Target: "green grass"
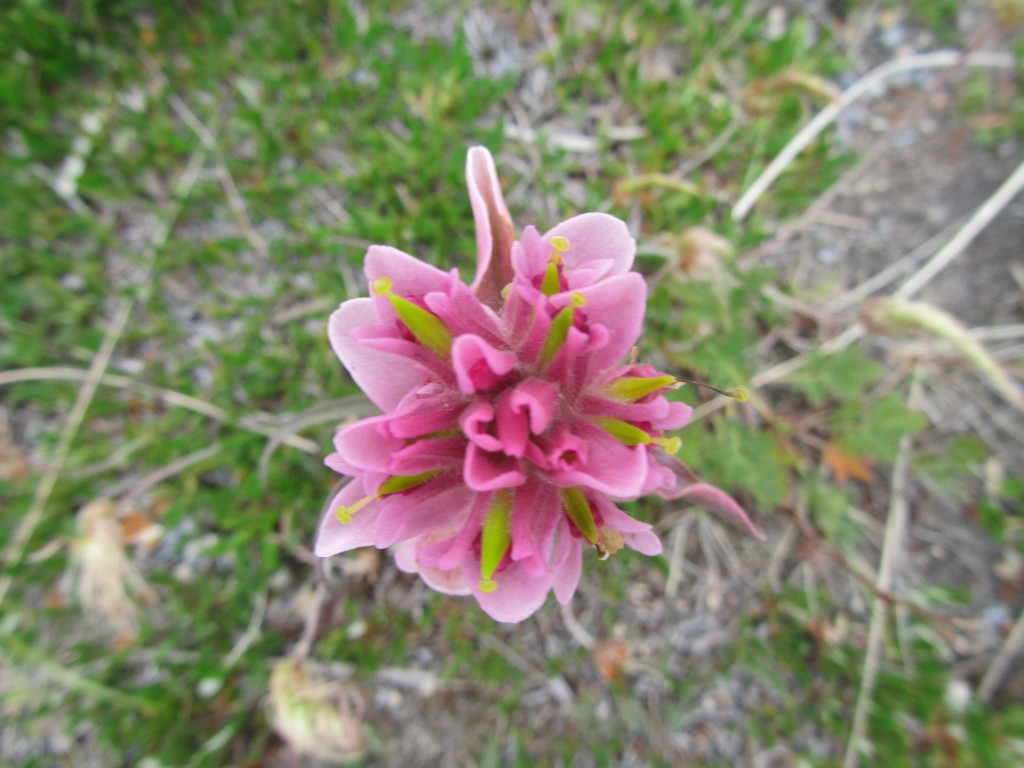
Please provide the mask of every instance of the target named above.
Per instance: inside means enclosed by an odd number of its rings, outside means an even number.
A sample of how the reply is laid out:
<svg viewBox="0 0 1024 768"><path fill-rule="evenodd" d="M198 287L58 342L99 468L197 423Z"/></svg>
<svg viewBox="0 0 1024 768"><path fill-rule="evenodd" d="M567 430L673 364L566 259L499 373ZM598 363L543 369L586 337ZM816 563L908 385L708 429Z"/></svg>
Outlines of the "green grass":
<svg viewBox="0 0 1024 768"><path fill-rule="evenodd" d="M489 75L475 64L468 3L374 4L356 13L341 3L14 2L0 44L0 119L5 127L0 190L0 370L91 365L121 299L135 302L129 322L117 340L108 372L201 400L227 413L220 421L130 387L100 385L27 548L8 572L13 581L0 620L0 676L19 670L0 690L4 725L40 745L46 729L82 733L83 749L145 766L270 765L284 753L263 712L271 668L301 637L300 585L314 580L308 546L333 479L320 462L339 417L304 429L319 451L277 448L264 484L257 471L267 438L240 424L280 425L280 418L358 393L325 343L324 318L347 294L368 243L387 243L469 276L475 245L463 171L466 147L479 143L516 161L498 168L517 222L546 227L585 209L641 218L641 268L666 274L652 290L642 356L683 377L726 388L748 381L768 364L758 345L794 319L764 294L781 276L722 256L716 278L688 277L670 255L687 227L710 227L742 254L808 207L853 160L829 132L802 154L743 225L729 218L730 205L822 104L820 96L779 78L788 73L831 78L848 66L826 31L797 16L775 40L766 38L764 13L737 0L641 2L606 16L571 1L542 21L526 2L502 2L493 8L522 49L521 69L546 69L545 117L558 119L531 147L504 138L529 73ZM817 643L807 628L840 610L826 593L811 607L803 593L748 589L723 627L724 641L693 659L666 638L694 604L666 605L659 593L670 564L623 553L605 564L587 563L580 622L599 639L619 636L643 649L621 683L608 683L570 636L552 603L523 627L499 628L470 603L433 595L383 560L377 581L347 580L311 655L347 667L354 683L372 701L376 673L388 667L423 667L439 675L442 694L400 705L483 765L619 765L628 754L653 765L676 765L687 754L675 736L715 682L744 675L766 689L752 723L728 726L744 744L804 743L808 727L833 751L802 755L806 765L838 766L865 657L860 633L833 644ZM851 554L866 535L847 510L867 499L864 485L840 486L821 462L826 441L886 478L902 435L922 432L927 421L906 407L906 380L887 394L878 390L889 371L855 346L835 356L814 355L788 385L762 391L770 410L721 412L685 430L682 459L744 500L767 530L778 532L802 502L825 547ZM949 674L936 647L915 644L916 673L887 660L869 725L877 765L998 765L1023 727L1020 707L950 711L942 699ZM136 554L158 600L143 606L138 638L121 646L80 608L64 577L77 536L75 511L100 497L124 494L148 474L215 443L218 453L153 486L134 510L162 526L160 542ZM19 444L32 450L38 471L0 484L0 543L10 547L81 383L41 380L2 387L0 401ZM732 136L688 175L696 190L654 186L623 194L622 182L688 165L726 132ZM97 121L73 195L64 200L50 187L90 115ZM373 760L389 765L388 743L402 737L402 724L372 703L365 712ZM580 153L559 144L556 126L597 138L598 150ZM643 500L635 511L670 532L677 511ZM573 698L560 706L536 694L551 677L566 681ZM39 746L25 766L73 765L75 753L49 755ZM996 537L1018 541L1012 525L986 507ZM922 455L920 472L949 477L941 456ZM985 448L964 443L960 466L982 462ZM932 738L922 750L905 725L910 721ZM688 385L678 395L696 405L708 396ZM267 613L251 638L245 630L264 604ZM642 128L643 138L615 138L621 127ZM646 584L651 617L632 595ZM964 763L948 762L950 738ZM986 99L977 84L970 107Z"/></svg>

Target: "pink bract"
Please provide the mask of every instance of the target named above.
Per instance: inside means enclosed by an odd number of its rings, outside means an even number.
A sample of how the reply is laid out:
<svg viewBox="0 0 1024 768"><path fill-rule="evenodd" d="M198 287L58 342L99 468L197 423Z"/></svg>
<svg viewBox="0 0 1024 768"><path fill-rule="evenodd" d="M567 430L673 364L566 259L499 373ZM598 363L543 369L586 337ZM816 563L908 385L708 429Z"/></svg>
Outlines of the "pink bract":
<svg viewBox="0 0 1024 768"><path fill-rule="evenodd" d="M654 491L666 498L686 498L733 517L758 534L741 508L725 493L700 481L670 453L679 443L665 434L686 424L691 408L664 396L677 382L649 366L623 362L641 333L647 297L644 279L631 270L636 244L622 221L603 213L586 213L565 221L543 235L528 226L517 241L488 150L477 146L469 151L466 176L476 225L479 269L472 285L393 248L372 245L364 266L373 297L346 301L331 316L327 330L331 345L355 381L384 413L340 428L325 464L352 479L333 499L319 529L314 552L323 558L362 546L394 547L397 565L442 593L473 596L486 613L502 622L519 622L538 610L551 590L562 604L572 599L581 575L583 548L592 548L603 558L624 545L649 556L661 553L661 543L649 525L627 515L616 504Z"/></svg>

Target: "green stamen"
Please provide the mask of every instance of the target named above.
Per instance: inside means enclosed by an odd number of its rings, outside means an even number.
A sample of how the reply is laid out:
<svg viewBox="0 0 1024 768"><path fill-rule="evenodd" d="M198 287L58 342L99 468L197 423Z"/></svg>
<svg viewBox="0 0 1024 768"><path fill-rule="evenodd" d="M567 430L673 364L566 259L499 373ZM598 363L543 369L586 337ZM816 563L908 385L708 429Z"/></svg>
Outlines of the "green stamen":
<svg viewBox="0 0 1024 768"><path fill-rule="evenodd" d="M375 295L382 295L388 298L395 312L420 344L443 357L449 356L452 343L452 334L436 315L404 298L393 293L391 279L384 277L379 277L372 282L371 289Z"/></svg>
<svg viewBox="0 0 1024 768"><path fill-rule="evenodd" d="M552 296L560 292L561 288L559 269L563 263L560 253L555 252L549 259L545 272L541 288L542 293L547 296Z"/></svg>
<svg viewBox="0 0 1024 768"><path fill-rule="evenodd" d="M679 384L675 378L668 375L654 377L640 377L626 376L618 378L609 385L608 390L611 395L617 399L634 402L660 389Z"/></svg>
<svg viewBox="0 0 1024 768"><path fill-rule="evenodd" d="M394 494L410 490L425 484L436 477L440 472L436 470L432 470L415 475L409 476L392 476L382 483L377 493L377 498L382 498Z"/></svg>
<svg viewBox="0 0 1024 768"><path fill-rule="evenodd" d="M625 421L608 417L594 417L593 422L624 444L630 446L653 444L659 445L670 454L676 454L681 447L681 440L677 437L668 438L651 436L648 432Z"/></svg>
<svg viewBox="0 0 1024 768"><path fill-rule="evenodd" d="M564 260L561 255L568 250L571 245L566 237L556 236L550 240L554 253L550 256L540 290L547 296L553 296L561 291L560 268L564 266Z"/></svg>
<svg viewBox="0 0 1024 768"><path fill-rule="evenodd" d="M353 515L365 507L369 503L389 496L416 488L435 478L441 472L433 470L410 476L392 476L383 482L376 493L366 496L348 507L339 506L335 513L338 520L343 524L351 523Z"/></svg>
<svg viewBox="0 0 1024 768"><path fill-rule="evenodd" d="M579 487L562 489L561 496L564 508L570 519L585 538L592 544L596 544L599 536L589 503Z"/></svg>
<svg viewBox="0 0 1024 768"><path fill-rule="evenodd" d="M478 585L479 591L487 593L496 591L498 586L493 577L511 545L511 535L509 523L512 504L512 492L506 489L497 492L491 504L482 528L481 557L481 579Z"/></svg>
<svg viewBox="0 0 1024 768"><path fill-rule="evenodd" d="M565 344L569 330L573 325L575 309L582 306L586 303L586 297L581 293L576 292L571 295L571 304L558 312L552 320L550 331L541 351L540 362L542 367L548 365L561 347Z"/></svg>
<svg viewBox="0 0 1024 768"><path fill-rule="evenodd" d="M619 419L603 417L598 417L593 419L596 424L621 442L628 446L632 446L651 443L654 439L648 432L625 421Z"/></svg>

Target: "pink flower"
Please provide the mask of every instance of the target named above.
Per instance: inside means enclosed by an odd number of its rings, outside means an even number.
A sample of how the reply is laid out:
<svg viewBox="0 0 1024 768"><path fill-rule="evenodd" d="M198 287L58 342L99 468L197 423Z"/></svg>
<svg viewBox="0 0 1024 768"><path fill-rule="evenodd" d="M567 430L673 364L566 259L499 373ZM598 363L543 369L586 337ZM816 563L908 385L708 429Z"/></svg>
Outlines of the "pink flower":
<svg viewBox="0 0 1024 768"><path fill-rule="evenodd" d="M593 548L602 559L624 545L651 556L663 549L651 526L629 516L614 503L655 491L667 498L687 498L730 515L758 533L739 506L725 493L698 481L672 454L680 440L665 434L687 423L691 409L664 396L678 382L649 366L623 362L642 330L647 288L640 274L630 271L636 246L623 221L602 213L583 213L542 234L528 226L516 242L490 154L479 146L468 153L467 178L477 232L478 272L472 285L390 247L371 246L364 265L373 297L344 302L330 318L328 333L332 346L351 375L383 413L339 429L327 466L353 478L332 501L319 529L315 550L321 558L362 546L395 547L397 565L443 593L473 596L487 614L502 622L519 622L538 610L552 589L560 603L569 602L580 580L583 548Z"/></svg>

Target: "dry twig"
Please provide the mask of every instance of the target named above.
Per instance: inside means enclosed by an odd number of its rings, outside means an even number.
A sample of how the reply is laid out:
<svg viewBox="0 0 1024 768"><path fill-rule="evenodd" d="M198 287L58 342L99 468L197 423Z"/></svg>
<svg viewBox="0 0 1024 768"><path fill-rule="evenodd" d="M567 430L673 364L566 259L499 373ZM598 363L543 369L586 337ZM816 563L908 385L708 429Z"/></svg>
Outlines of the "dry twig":
<svg viewBox="0 0 1024 768"><path fill-rule="evenodd" d="M818 113L786 146L752 184L733 208L732 218L738 221L743 220L760 197L804 148L809 144L848 107L863 96L878 88L884 82L895 75L924 69L953 67L962 64L966 66L993 68L1012 68L1015 64L1011 54L984 51L965 54L959 51L939 51L930 53L906 56L888 62L873 70L844 91L840 98Z"/></svg>
<svg viewBox="0 0 1024 768"><path fill-rule="evenodd" d="M893 475L890 502L883 549L877 577L877 588L886 592L891 592L896 562L901 553L909 516L907 499L912 441L911 435L904 435L901 439ZM867 736L867 715L874 691L888 610L888 602L875 597L867 642L866 655L861 677L861 686L854 713L853 723L843 763L844 768L854 768L858 765L860 749ZM909 408L915 407L921 391L920 372L915 372L908 401Z"/></svg>
<svg viewBox="0 0 1024 768"><path fill-rule="evenodd" d="M270 438L280 438L280 430L261 421L262 414L251 414L240 419L232 419L226 411L203 400L172 390L156 387L121 375L104 373L98 382L105 386L130 390L142 395L154 398L169 405L184 408L224 423ZM89 371L67 367L23 368L0 373L0 386L24 382L46 380L71 381L86 381ZM280 441L285 444L311 454L317 454L320 448L315 442L292 434Z"/></svg>
<svg viewBox="0 0 1024 768"><path fill-rule="evenodd" d="M1024 611L1023 609L1015 624L983 677L978 690L978 698L983 704L988 704L998 689L1010 667L1014 658L1024 651Z"/></svg>

